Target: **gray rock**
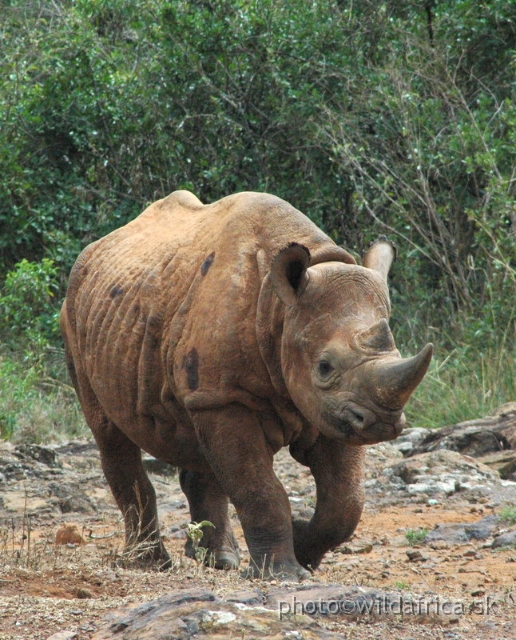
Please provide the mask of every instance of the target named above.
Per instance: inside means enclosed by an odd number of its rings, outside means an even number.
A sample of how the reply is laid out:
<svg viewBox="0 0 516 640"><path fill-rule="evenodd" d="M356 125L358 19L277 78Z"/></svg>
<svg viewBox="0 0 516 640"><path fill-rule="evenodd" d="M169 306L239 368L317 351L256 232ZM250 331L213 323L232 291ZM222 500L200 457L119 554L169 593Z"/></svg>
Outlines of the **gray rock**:
<svg viewBox="0 0 516 640"><path fill-rule="evenodd" d="M33 460L52 468L59 468L63 466L55 450L40 445L32 444L20 444L15 447L13 452L15 456L23 460L27 460L28 459Z"/></svg>
<svg viewBox="0 0 516 640"><path fill-rule="evenodd" d="M337 640L340 636L325 630L316 622L305 616L297 615L292 621L287 614L280 616L277 607L273 610L260 606L253 607L240 601L239 597L249 602L249 591L233 594L231 602L218 599L212 592L202 589L194 589L186 591L177 591L147 603L110 614L105 624L93 635L92 640L183 640L206 637L298 638L310 640Z"/></svg>
<svg viewBox="0 0 516 640"><path fill-rule="evenodd" d="M263 592L258 589L245 589L231 594L224 599L230 602L234 602L242 604L249 606L254 606L263 605L265 597Z"/></svg>
<svg viewBox="0 0 516 640"><path fill-rule="evenodd" d="M46 639L49 640L74 640L79 637L78 636L77 632L64 630L66 631L61 631L54 634L48 638Z"/></svg>
<svg viewBox="0 0 516 640"><path fill-rule="evenodd" d="M481 463L471 458L455 452L442 450L417 455L392 464L384 469L382 473L391 477L390 482L396 477L400 478L406 485L406 489L409 494L419 494L424 493L428 495L443 493L449 495L465 489L475 489L480 486L500 483L500 479L497 473Z"/></svg>
<svg viewBox="0 0 516 640"><path fill-rule="evenodd" d="M441 482L434 480L428 483L422 482L418 482L406 488L410 495L422 494L428 495L441 494L451 495L460 489L460 487L453 478L450 480Z"/></svg>
<svg viewBox="0 0 516 640"><path fill-rule="evenodd" d="M83 490L79 487L78 483L61 483L53 482L48 485L49 491L58 498L58 504L60 511L64 514L74 512L92 514L96 512L96 508L92 501Z"/></svg>
<svg viewBox="0 0 516 640"><path fill-rule="evenodd" d="M368 447L366 448L366 465L369 467L373 467L384 462L402 458L403 457L400 451L396 448L392 442L382 442Z"/></svg>
<svg viewBox="0 0 516 640"><path fill-rule="evenodd" d="M500 535L495 538L492 545L492 548L499 548L503 547L516 546L516 530L513 530Z"/></svg>
<svg viewBox="0 0 516 640"><path fill-rule="evenodd" d="M439 524L425 536L424 542L428 544L439 541L443 541L450 544L465 544L472 540L485 540L493 534L499 522L499 517L491 515L483 518L479 521L475 523L467 523Z"/></svg>
<svg viewBox="0 0 516 640"><path fill-rule="evenodd" d="M417 616L419 621L434 619L439 617L431 607L422 607L417 599L408 594L392 593L356 586L348 586L337 584L309 584L296 587L281 587L270 590L267 596L266 607L274 608L280 613L303 614L325 619L345 619L349 621L357 620L369 616L375 618L380 618L390 615Z"/></svg>
<svg viewBox="0 0 516 640"><path fill-rule="evenodd" d="M430 544L437 541L443 541L450 544L464 544L470 541L465 530L466 524L457 523L455 524L437 524L434 529L427 534L424 539L425 543Z"/></svg>
<svg viewBox="0 0 516 640"><path fill-rule="evenodd" d="M430 432L430 429L420 428L408 428L403 431L401 435L392 442L392 445L400 452L404 455L411 451L420 444L427 437Z"/></svg>
<svg viewBox="0 0 516 640"><path fill-rule="evenodd" d="M347 543L340 546L335 550L335 552L348 555L355 554L367 554L372 552L373 548L373 543L364 541L359 543Z"/></svg>
<svg viewBox="0 0 516 640"><path fill-rule="evenodd" d="M411 562L425 562L428 558L422 554L419 550L413 550L407 550L406 555L407 553L408 560Z"/></svg>
<svg viewBox="0 0 516 640"><path fill-rule="evenodd" d="M516 481L516 449L510 449L512 450L500 451L486 455L479 458L479 461L488 466L492 469L498 472L502 479Z"/></svg>
<svg viewBox="0 0 516 640"><path fill-rule="evenodd" d="M298 586L287 585L270 589L266 596L257 589L245 590L228 595L223 601L211 592L201 588L174 592L149 602L112 612L93 636L92 640L185 640L207 637L220 638L240 637L277 639L296 638L307 640L336 640L342 636L325 629L317 620L326 623L335 620L356 620L366 617L375 619L390 615L414 616L420 622L427 618L432 621L440 617L431 606L422 608L421 600L404 593L390 593L354 586L310 583ZM265 599L264 606L250 606L254 601Z"/></svg>
<svg viewBox="0 0 516 640"><path fill-rule="evenodd" d="M472 524L469 524L464 528L470 540L485 540L494 534L493 533L498 525L500 520L498 516L494 515L490 515L483 518L477 522Z"/></svg>
<svg viewBox="0 0 516 640"><path fill-rule="evenodd" d="M430 430L427 434L407 455L412 455L445 449L477 457L510 449L516 449L516 403L508 403L498 408L492 416L464 422L434 430Z"/></svg>
<svg viewBox="0 0 516 640"><path fill-rule="evenodd" d="M96 510L91 501L86 494L70 496L59 501L59 507L62 514L73 513L79 513L92 514L96 512Z"/></svg>
<svg viewBox="0 0 516 640"><path fill-rule="evenodd" d="M4 478L8 481L18 481L33 478L41 478L45 475L41 468L38 468L33 464L26 462L17 462L0 460L0 466Z"/></svg>
<svg viewBox="0 0 516 640"><path fill-rule="evenodd" d="M99 456L99 451L95 442L91 440L73 440L56 447L56 451L59 455L64 456L70 455L73 456L82 456L87 455Z"/></svg>

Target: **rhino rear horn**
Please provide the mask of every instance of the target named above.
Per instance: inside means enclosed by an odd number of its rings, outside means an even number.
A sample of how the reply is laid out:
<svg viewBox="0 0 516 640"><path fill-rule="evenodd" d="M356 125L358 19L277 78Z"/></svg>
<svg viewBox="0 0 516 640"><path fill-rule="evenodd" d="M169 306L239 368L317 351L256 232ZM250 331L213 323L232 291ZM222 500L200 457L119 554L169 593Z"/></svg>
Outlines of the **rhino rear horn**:
<svg viewBox="0 0 516 640"><path fill-rule="evenodd" d="M396 251L394 245L385 237L383 236L376 240L363 257L363 266L374 270L380 273L384 280L387 280L387 276L392 263L396 256Z"/></svg>
<svg viewBox="0 0 516 640"><path fill-rule="evenodd" d="M299 296L304 289L308 280L307 269L310 263L310 252L306 247L298 243L293 242L279 252L274 258L272 262L269 276L274 290L282 302L287 306L293 306L297 301Z"/></svg>
<svg viewBox="0 0 516 640"><path fill-rule="evenodd" d="M369 351L380 352L387 352L392 351L396 348L392 334L387 320L384 318L371 327L360 332L357 337L357 341L359 346Z"/></svg>
<svg viewBox="0 0 516 640"><path fill-rule="evenodd" d="M423 378L427 371L433 354L433 346L430 342L415 357L385 362L376 367L372 376L373 387L381 405L393 410L402 408Z"/></svg>

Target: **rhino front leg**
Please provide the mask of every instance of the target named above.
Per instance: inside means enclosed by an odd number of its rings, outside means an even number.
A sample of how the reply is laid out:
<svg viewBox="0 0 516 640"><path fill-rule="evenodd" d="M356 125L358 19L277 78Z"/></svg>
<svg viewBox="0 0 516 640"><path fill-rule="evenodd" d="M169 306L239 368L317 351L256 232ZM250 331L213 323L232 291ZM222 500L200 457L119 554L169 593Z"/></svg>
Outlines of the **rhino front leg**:
<svg viewBox="0 0 516 640"><path fill-rule="evenodd" d="M237 404L233 404L219 410L198 412L193 418L204 454L222 489L234 505L240 520L251 558L247 575L268 578L275 576L296 581L310 575L297 561L294 553L291 514L288 496L273 471L273 453L266 441L257 413Z"/></svg>
<svg viewBox="0 0 516 640"><path fill-rule="evenodd" d="M171 565L170 557L165 549L160 538L155 491L143 467L140 448L131 441L110 421L106 417L101 425L96 425L92 430L99 447L102 467L108 483L116 501L124 517L126 546L124 552L124 562L139 565L155 564L161 569L168 569Z"/></svg>
<svg viewBox="0 0 516 640"><path fill-rule="evenodd" d="M295 554L302 567L313 569L317 568L326 553L351 537L360 519L364 501L363 480L365 447L349 446L329 439L321 435L313 447L306 451L296 451L295 446L291 446L291 452L294 458L310 467L316 483L316 506L314 515L310 521L294 520L293 525Z"/></svg>
<svg viewBox="0 0 516 640"><path fill-rule="evenodd" d="M205 562L219 569L237 569L240 560L237 543L231 528L228 511L229 500L222 490L217 480L213 474L182 470L179 475L180 485L188 500L192 522L200 523L208 520L214 527L206 526L203 530L203 536L198 546L208 550ZM195 551L192 541L188 540L184 551L188 557L195 557Z"/></svg>

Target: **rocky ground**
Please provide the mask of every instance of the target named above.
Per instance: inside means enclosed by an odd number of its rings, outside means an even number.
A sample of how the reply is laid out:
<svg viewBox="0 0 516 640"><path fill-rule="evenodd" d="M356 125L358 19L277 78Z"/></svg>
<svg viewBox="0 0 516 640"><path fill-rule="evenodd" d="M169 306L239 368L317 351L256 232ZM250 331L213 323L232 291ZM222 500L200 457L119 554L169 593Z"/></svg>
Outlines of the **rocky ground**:
<svg viewBox="0 0 516 640"><path fill-rule="evenodd" d="M122 546L124 528L99 466L98 452L92 442L72 442L56 447L0 444L0 556L0 639L74 640L196 638L300 638L495 639L516 638L516 405L504 406L495 416L436 431L410 429L394 443L384 443L368 449L366 503L363 517L353 539L330 554L310 581L299 585L241 579L238 572L220 572L197 564L183 555L189 517L186 503L173 470L148 458L147 463L158 497L162 530L175 566L166 573L118 568L117 562ZM277 457L277 472L289 494L293 509L309 517L314 501L314 485L309 472L291 459L285 449ZM233 521L246 562L245 545L236 515Z"/></svg>

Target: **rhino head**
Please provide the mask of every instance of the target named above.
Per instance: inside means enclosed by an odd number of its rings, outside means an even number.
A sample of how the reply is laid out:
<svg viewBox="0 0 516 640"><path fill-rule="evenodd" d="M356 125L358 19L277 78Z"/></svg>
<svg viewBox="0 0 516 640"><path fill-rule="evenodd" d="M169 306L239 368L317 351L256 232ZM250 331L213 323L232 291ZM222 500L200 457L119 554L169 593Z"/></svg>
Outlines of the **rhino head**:
<svg viewBox="0 0 516 640"><path fill-rule="evenodd" d="M310 423L328 437L343 440L350 444L371 444L396 438L405 426L404 406L427 371L434 349L430 343L416 357L401 359L387 321L391 312L386 278L395 253L390 242L380 240L372 246L363 258L363 266L330 261L313 264L309 251L304 246L294 243L279 252L272 263L269 277L277 295L286 308L281 343L281 365L283 378L293 402Z"/></svg>

